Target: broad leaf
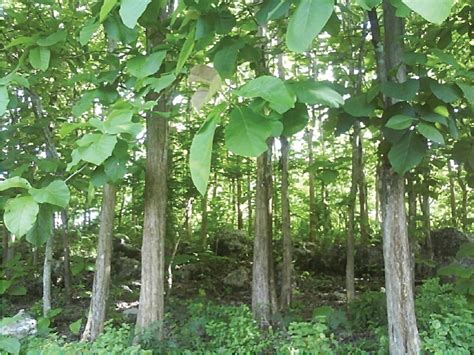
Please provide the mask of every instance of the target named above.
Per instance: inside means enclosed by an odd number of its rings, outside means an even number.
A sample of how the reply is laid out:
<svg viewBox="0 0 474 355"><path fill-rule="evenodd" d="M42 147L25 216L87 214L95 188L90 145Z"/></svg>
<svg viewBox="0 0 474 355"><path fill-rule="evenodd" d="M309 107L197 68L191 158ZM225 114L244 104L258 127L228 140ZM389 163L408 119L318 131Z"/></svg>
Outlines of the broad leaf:
<svg viewBox="0 0 474 355"><path fill-rule="evenodd" d="M183 45L179 54L176 66L175 73L178 74L180 73L186 61L187 61L191 54L194 47L195 41L195 29L193 29L187 36L187 37Z"/></svg>
<svg viewBox="0 0 474 355"><path fill-rule="evenodd" d="M37 40L36 43L40 46L52 46L58 43L63 42L66 40L67 34L66 30L62 29L61 29L56 32L46 37L42 37Z"/></svg>
<svg viewBox="0 0 474 355"><path fill-rule="evenodd" d="M453 85L445 84L441 84L435 81L430 81L430 87L434 95L439 99L446 103L451 103L459 98L458 93L457 95L456 89Z"/></svg>
<svg viewBox="0 0 474 355"><path fill-rule="evenodd" d="M385 126L392 129L399 130L403 130L408 128L412 125L415 120L415 118L409 116L401 115L395 115L389 119Z"/></svg>
<svg viewBox="0 0 474 355"><path fill-rule="evenodd" d="M33 188L29 189L29 192L36 202L41 203L48 203L60 207L65 208L69 203L70 196L70 192L68 187L64 181L60 180L55 180L45 187L38 189Z"/></svg>
<svg viewBox="0 0 474 355"><path fill-rule="evenodd" d="M244 41L239 41L226 39L221 42L222 46L217 51L214 56L213 61L215 69L219 72L219 75L223 78L231 78L234 74L236 70L238 54L240 49L244 47Z"/></svg>
<svg viewBox="0 0 474 355"><path fill-rule="evenodd" d="M34 69L37 69L42 71L46 71L47 70L49 66L50 56L50 49L46 47L35 47L30 50L29 55L29 61L31 65Z"/></svg>
<svg viewBox="0 0 474 355"><path fill-rule="evenodd" d="M288 137L293 135L304 129L309 121L309 117L306 105L299 103L295 107L295 108L290 110L283 114L282 120L284 128L282 134L284 136Z"/></svg>
<svg viewBox="0 0 474 355"><path fill-rule="evenodd" d="M170 74L165 74L159 77L160 78L155 78L153 77L145 79L143 83L144 85L148 85L154 92L159 93L163 90L169 87L176 79L176 75L172 73L168 73Z"/></svg>
<svg viewBox="0 0 474 355"><path fill-rule="evenodd" d="M417 135L412 131L406 133L400 141L391 148L388 154L388 158L393 168L398 174L403 175L408 171L420 164L427 148L425 142Z"/></svg>
<svg viewBox="0 0 474 355"><path fill-rule="evenodd" d="M127 133L133 136L137 136L143 129L143 124L139 123L132 122L133 112L128 109L118 109L120 110L115 110L110 113L107 118L103 123L104 133L112 134Z"/></svg>
<svg viewBox="0 0 474 355"><path fill-rule="evenodd" d="M257 12L255 17L259 25L265 25L269 21L278 19L286 15L288 11L291 4L291 0L265 0L262 5L259 11Z"/></svg>
<svg viewBox="0 0 474 355"><path fill-rule="evenodd" d="M355 117L365 117L370 116L374 113L375 107L372 103L367 103L367 98L365 94L362 94L357 96L349 98L345 102L343 106L343 110L347 113Z"/></svg>
<svg viewBox="0 0 474 355"><path fill-rule="evenodd" d="M432 113L428 113L421 116L421 119L425 121L435 123L439 123L447 127L448 127L448 122L447 118L443 116L433 112Z"/></svg>
<svg viewBox="0 0 474 355"><path fill-rule="evenodd" d="M0 86L0 116L2 116L6 111L8 106L9 100L9 96L8 91L6 86Z"/></svg>
<svg viewBox="0 0 474 355"><path fill-rule="evenodd" d="M267 145L266 141L272 133L272 125L269 119L256 113L250 109L245 107L237 107L230 113L230 121L225 130L225 140L227 148L234 153L242 156L251 157L256 157L263 153L267 149Z"/></svg>
<svg viewBox="0 0 474 355"><path fill-rule="evenodd" d="M125 175L127 171L126 164L126 160L123 160L118 158L114 156L112 156L104 162L104 171L110 182L115 183L119 182L124 176Z"/></svg>
<svg viewBox="0 0 474 355"><path fill-rule="evenodd" d="M220 88L222 84L222 80L220 76L217 71L213 68L209 66L205 65L195 65L191 70L188 78L188 82L192 83L196 82L204 84L204 86L202 86L192 95L191 102L194 108L199 111L202 107L205 104L213 97Z"/></svg>
<svg viewBox="0 0 474 355"><path fill-rule="evenodd" d="M5 205L4 221L7 228L11 233L18 237L25 235L33 226L36 220L39 210L39 206L32 196L18 196L15 198L9 199Z"/></svg>
<svg viewBox="0 0 474 355"><path fill-rule="evenodd" d="M122 0L119 12L121 18L125 26L132 29L135 27L137 22L140 17L145 11L147 7L151 0Z"/></svg>
<svg viewBox="0 0 474 355"><path fill-rule="evenodd" d="M312 79L308 80L296 82L289 84L291 89L295 93L297 97L299 102L304 103L311 105L325 105L329 107L337 108L344 104L344 100L340 94L328 85L324 83L317 82Z"/></svg>
<svg viewBox="0 0 474 355"><path fill-rule="evenodd" d="M113 9L116 4L118 0L104 0L104 1L101 7L99 17L99 21L102 22L106 19L111 10Z"/></svg>
<svg viewBox="0 0 474 355"><path fill-rule="evenodd" d="M357 4L363 8L364 10L368 11L377 6L381 4L382 0L356 0Z"/></svg>
<svg viewBox="0 0 474 355"><path fill-rule="evenodd" d="M155 74L159 70L166 55L166 51L157 51L159 52L152 53L146 56L137 56L127 61L127 68L130 74L140 79Z"/></svg>
<svg viewBox="0 0 474 355"><path fill-rule="evenodd" d="M219 121L219 114L211 114L207 121L204 123L194 137L191 145L190 152L189 163L191 175L194 184L203 197L206 192L209 178L211 162L213 141L216 128Z"/></svg>
<svg viewBox="0 0 474 355"><path fill-rule="evenodd" d="M260 97L269 102L277 112L281 114L294 107L295 103L295 99L288 90L281 79L271 76L261 76L247 83L243 86L235 91L233 92L240 96L251 98Z"/></svg>
<svg viewBox="0 0 474 355"><path fill-rule="evenodd" d="M46 205L41 205L39 211L36 222L33 227L27 232L26 236L26 240L37 247L42 245L52 236L53 232L53 213L51 209Z"/></svg>
<svg viewBox="0 0 474 355"><path fill-rule="evenodd" d="M381 87L382 92L387 96L401 100L406 101L414 99L419 90L420 85L418 80L413 79L409 79L402 83L397 83L390 81L384 83Z"/></svg>
<svg viewBox="0 0 474 355"><path fill-rule="evenodd" d="M10 336L1 336L0 339L0 349L2 352L4 351L11 354L19 354L21 348L21 344L19 340L17 338Z"/></svg>
<svg viewBox="0 0 474 355"><path fill-rule="evenodd" d="M98 165L102 164L107 158L111 156L114 148L117 142L117 138L115 135L103 134L87 134L76 143L80 146L76 149L78 157L82 160Z"/></svg>
<svg viewBox="0 0 474 355"><path fill-rule="evenodd" d="M4 180L0 182L0 192L12 188L22 188L27 189L31 188L31 186L29 182L25 179L17 176Z"/></svg>
<svg viewBox="0 0 474 355"><path fill-rule="evenodd" d="M427 123L419 122L416 127L417 131L421 134L426 138L434 142L439 144L444 145L445 143L443 136L435 127Z"/></svg>
<svg viewBox="0 0 474 355"><path fill-rule="evenodd" d="M472 85L467 84L463 83L457 83L458 87L460 88L464 95L464 96L469 103L474 107L474 86ZM1 111L0 109L0 113L1 115Z"/></svg>
<svg viewBox="0 0 474 355"><path fill-rule="evenodd" d="M313 40L321 31L329 19L334 9L334 0L301 0L292 16L290 17L286 34L286 42L287 46L291 51L298 52L303 52L310 49Z"/></svg>
<svg viewBox="0 0 474 355"><path fill-rule="evenodd" d="M436 24L440 24L446 20L449 14L454 3L454 0L438 0L435 2L432 0L402 0L408 7L419 14L428 21Z"/></svg>
<svg viewBox="0 0 474 355"><path fill-rule="evenodd" d="M79 41L82 46L85 46L90 40L94 34L98 29L100 25L100 23L99 22L95 22L95 18L90 18L84 25L79 34Z"/></svg>
<svg viewBox="0 0 474 355"><path fill-rule="evenodd" d="M72 334L77 335L80 333L82 323L82 319L80 319L74 322L69 325L69 328L72 333Z"/></svg>

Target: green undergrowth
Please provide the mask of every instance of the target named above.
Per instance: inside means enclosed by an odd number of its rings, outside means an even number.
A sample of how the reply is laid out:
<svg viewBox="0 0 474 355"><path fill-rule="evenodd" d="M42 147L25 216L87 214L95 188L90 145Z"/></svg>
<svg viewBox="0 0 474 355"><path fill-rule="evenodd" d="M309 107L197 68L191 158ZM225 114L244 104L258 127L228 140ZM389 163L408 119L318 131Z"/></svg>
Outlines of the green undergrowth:
<svg viewBox="0 0 474 355"><path fill-rule="evenodd" d="M141 346L133 345L133 325L125 323L113 324L109 322L101 336L94 343L70 342L56 333L28 338L22 342L21 354L102 354L109 353L132 354L172 353L181 354L268 353L293 354L386 354L388 347L384 293L370 291L362 294L347 307L334 308L327 306L316 308L311 319L304 319L297 314L291 314L278 320L279 326L262 333L252 318L251 310L245 305L227 305L206 301L203 297L185 302L171 301L163 328L166 340L156 340L156 326L140 335ZM440 283L439 279L432 279L425 282L418 290L416 300L417 318L424 351L431 354L471 354L474 350L474 315L472 306L463 295L456 293L452 285Z"/></svg>

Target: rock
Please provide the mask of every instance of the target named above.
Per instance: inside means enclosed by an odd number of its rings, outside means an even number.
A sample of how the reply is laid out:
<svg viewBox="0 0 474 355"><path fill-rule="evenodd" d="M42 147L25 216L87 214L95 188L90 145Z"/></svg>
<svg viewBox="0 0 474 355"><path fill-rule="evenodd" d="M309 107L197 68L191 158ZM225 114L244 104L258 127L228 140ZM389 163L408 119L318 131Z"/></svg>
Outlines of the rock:
<svg viewBox="0 0 474 355"><path fill-rule="evenodd" d="M431 237L433 248L434 260L436 264L440 265L444 265L449 263L453 261L461 245L469 241L468 237L461 232L453 228L442 228L444 229L435 230L431 231Z"/></svg>
<svg viewBox="0 0 474 355"><path fill-rule="evenodd" d="M113 268L112 266L113 276L121 280L139 280L141 275L140 261L126 257L121 257L114 259Z"/></svg>
<svg viewBox="0 0 474 355"><path fill-rule="evenodd" d="M249 257L252 250L253 244L252 240L247 236L246 232L239 230L235 230L225 229L218 233L214 238L215 250L216 255L221 256L226 256L238 258L241 260Z"/></svg>
<svg viewBox="0 0 474 355"><path fill-rule="evenodd" d="M224 284L235 287L242 288L246 286L250 280L249 277L249 273L246 268L245 268L241 266L227 275L223 280Z"/></svg>
<svg viewBox="0 0 474 355"><path fill-rule="evenodd" d="M37 324L36 320L22 310L20 310L14 317L10 318L5 318L0 321L0 335L6 336L10 336L15 337L20 339L30 335L36 334L37 330L36 328Z"/></svg>
<svg viewBox="0 0 474 355"><path fill-rule="evenodd" d="M124 317L128 319L128 320L132 320L132 321L136 320L138 314L138 310L139 311L137 307L130 307L132 308L125 309L123 312Z"/></svg>

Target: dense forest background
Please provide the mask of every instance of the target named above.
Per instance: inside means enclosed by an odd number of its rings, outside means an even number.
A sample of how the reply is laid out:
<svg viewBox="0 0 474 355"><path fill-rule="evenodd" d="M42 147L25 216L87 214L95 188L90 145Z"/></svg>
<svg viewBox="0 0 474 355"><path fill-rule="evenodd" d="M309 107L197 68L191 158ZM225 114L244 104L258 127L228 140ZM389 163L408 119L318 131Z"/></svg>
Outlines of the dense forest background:
<svg viewBox="0 0 474 355"><path fill-rule="evenodd" d="M198 353L471 354L474 350L474 195L474 5L465 0L280 0L248 1L204 0L5 0L0 5L0 211L3 215L0 276L0 352L15 353L101 352L110 353Z"/></svg>

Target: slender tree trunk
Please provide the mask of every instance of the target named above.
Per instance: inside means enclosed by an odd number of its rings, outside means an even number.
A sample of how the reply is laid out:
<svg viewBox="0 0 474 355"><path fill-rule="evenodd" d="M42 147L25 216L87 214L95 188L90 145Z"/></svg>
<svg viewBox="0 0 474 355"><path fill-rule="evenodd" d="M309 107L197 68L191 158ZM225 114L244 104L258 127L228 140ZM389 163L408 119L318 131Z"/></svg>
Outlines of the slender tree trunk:
<svg viewBox="0 0 474 355"><path fill-rule="evenodd" d="M416 269L416 263L415 261L417 245L416 238L416 222L417 212L416 193L412 174L407 175L408 201L408 230L410 247L411 257L411 268L412 274L413 290L415 289Z"/></svg>
<svg viewBox="0 0 474 355"><path fill-rule="evenodd" d="M236 179L237 189L237 196L236 200L237 206L237 226L238 230L243 230L243 217L241 205L242 205L242 191L241 174L239 173ZM240 166L240 162L239 160L239 164Z"/></svg>
<svg viewBox="0 0 474 355"><path fill-rule="evenodd" d="M53 252L54 236L53 232L46 242L45 251L44 263L43 268L43 316L46 317L48 312L51 308L51 285L52 283L51 278L52 270Z"/></svg>
<svg viewBox="0 0 474 355"><path fill-rule="evenodd" d="M351 302L355 297L355 273L354 268L355 260L354 262L355 248L355 233L354 229L355 221L355 209L358 185L360 175L359 170L359 151L358 147L359 143L358 141L360 128L358 124L354 124L354 131L351 138L352 152L351 186L348 205L347 228L347 249L346 272L346 290L347 302Z"/></svg>
<svg viewBox="0 0 474 355"><path fill-rule="evenodd" d="M281 167L282 171L281 182L281 198L282 220L282 231L283 253L282 278L281 289L280 307L282 311L286 311L290 307L292 296L292 269L293 267L292 258L291 222L289 196L289 171L288 164L290 145L287 137L281 135L280 139L281 145Z"/></svg>
<svg viewBox="0 0 474 355"><path fill-rule="evenodd" d="M107 304L109 292L111 273L112 245L114 221L114 216L116 200L116 187L107 183L104 187L101 211L100 220L100 225L97 248L97 253L92 293L87 322L82 337L82 341L94 341L103 330L106 317Z"/></svg>
<svg viewBox="0 0 474 355"><path fill-rule="evenodd" d="M457 226L457 217L456 219L457 214L456 207L455 186L453 173L451 165L451 160L448 160L448 168L449 182L450 200L451 220L452 225L456 228Z"/></svg>
<svg viewBox="0 0 474 355"><path fill-rule="evenodd" d="M467 218L468 198L467 187L463 177L462 176L462 166L460 165L459 164L457 173L458 177L458 183L461 189L462 194L461 207L460 212L458 208L458 210L460 213L460 219L463 230L464 231L468 230L467 229L468 222Z"/></svg>
<svg viewBox="0 0 474 355"><path fill-rule="evenodd" d="M365 164L364 160L363 141L362 131L359 129L358 146L358 181L359 197L360 219L360 229L361 243L364 249L368 248L369 225L368 207L367 194L367 183L365 177L364 170Z"/></svg>
<svg viewBox="0 0 474 355"><path fill-rule="evenodd" d="M309 196L309 234L308 238L310 242L315 242L316 238L316 232L318 220L317 209L315 195L315 181L314 174L310 169L308 172ZM310 126L306 132L306 137L308 148L308 166L311 168L314 162L313 144L314 128L316 116L313 111L313 115Z"/></svg>
<svg viewBox="0 0 474 355"><path fill-rule="evenodd" d="M65 294L65 300L67 304L71 301L72 293L72 279L70 265L70 258L69 239L68 234L69 230L68 225L68 215L66 210L62 210L61 213L62 226L63 228L62 233L63 251L64 263L63 267Z"/></svg>
<svg viewBox="0 0 474 355"><path fill-rule="evenodd" d="M384 160L381 166L381 182L382 186L381 199L383 247L385 271L385 281L387 304L389 342L390 354L419 354L421 350L421 344L416 323L411 263L405 206L404 177L397 174L389 167L388 162ZM406 68L402 63L403 51L403 20L395 15L395 9L388 0L383 2L385 37L385 60L387 64L387 69L391 70L397 68L396 76L399 83L406 81Z"/></svg>
<svg viewBox="0 0 474 355"><path fill-rule="evenodd" d="M270 275L269 267L270 263L269 258L270 251L269 250L268 235L269 215L268 210L266 169L268 158L268 151L257 158L257 174L255 204L255 235L254 242L252 282L252 311L255 319L261 328L267 328L270 324L271 312L270 285L269 281Z"/></svg>
<svg viewBox="0 0 474 355"><path fill-rule="evenodd" d="M433 247L431 237L431 220L430 222L431 217L430 204L429 193L428 186L425 186L425 190L422 196L422 203L423 221L425 238L425 242L428 255L428 258L431 262L433 259Z"/></svg>
<svg viewBox="0 0 474 355"><path fill-rule="evenodd" d="M248 230L248 234L249 236L253 234L253 221L252 194L252 188L251 183L252 179L252 175L249 161L247 161L247 201L248 217L247 226Z"/></svg>
<svg viewBox="0 0 474 355"><path fill-rule="evenodd" d="M146 161L145 184L144 219L143 235L141 255L141 283L139 303L139 310L137 318L136 331L138 335L152 325L157 325L155 337L159 339L163 338L162 324L164 319L165 269L165 239L166 227L168 158L168 122L166 117L162 117L160 113L169 111L168 102L168 95L162 94L158 97L153 93L153 99L158 99L156 110L149 113L146 119ZM164 34L154 28L148 30L149 47L152 48L164 41ZM167 9L160 16L162 20L168 16Z"/></svg>
<svg viewBox="0 0 474 355"><path fill-rule="evenodd" d="M208 214L207 207L208 201L207 190L203 197L202 195L201 202L201 224L200 235L201 247L203 251L207 250L207 246L208 222Z"/></svg>
<svg viewBox="0 0 474 355"><path fill-rule="evenodd" d="M156 114L150 114L146 121L147 129L146 153L147 155L145 181L144 230L143 228L141 283L139 309L137 324L138 333L149 327L154 323L160 323L164 320L164 257L166 222L167 188L167 167L168 163L167 154L168 126L167 119ZM167 112L166 98L161 97L158 103L157 112ZM162 338L162 325L158 324L158 338Z"/></svg>

